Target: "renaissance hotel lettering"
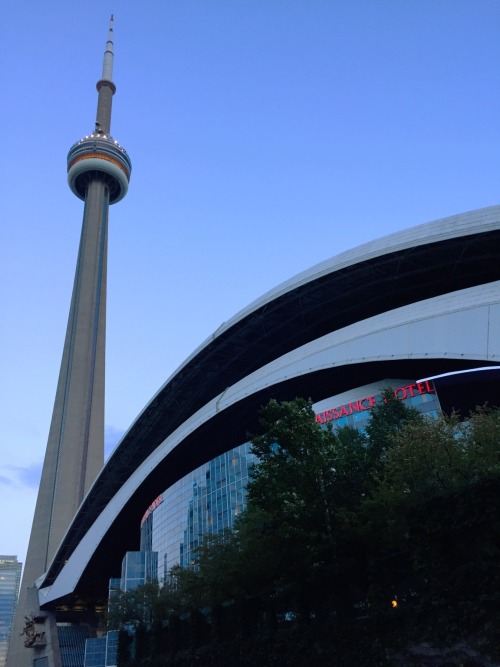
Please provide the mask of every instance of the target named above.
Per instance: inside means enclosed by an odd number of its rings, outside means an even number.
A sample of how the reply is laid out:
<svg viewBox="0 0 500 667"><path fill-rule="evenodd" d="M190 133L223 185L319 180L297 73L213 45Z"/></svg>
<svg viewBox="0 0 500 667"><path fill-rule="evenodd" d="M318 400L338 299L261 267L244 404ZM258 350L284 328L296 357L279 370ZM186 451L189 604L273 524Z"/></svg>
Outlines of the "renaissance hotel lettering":
<svg viewBox="0 0 500 667"><path fill-rule="evenodd" d="M328 422L337 420L355 413L371 410L382 398L382 394L370 395L355 401L317 413L316 418L316 422L323 424ZM435 393L435 389L430 381L418 383L414 383L394 389L394 393L395 397L403 401L411 397L420 396L427 394Z"/></svg>

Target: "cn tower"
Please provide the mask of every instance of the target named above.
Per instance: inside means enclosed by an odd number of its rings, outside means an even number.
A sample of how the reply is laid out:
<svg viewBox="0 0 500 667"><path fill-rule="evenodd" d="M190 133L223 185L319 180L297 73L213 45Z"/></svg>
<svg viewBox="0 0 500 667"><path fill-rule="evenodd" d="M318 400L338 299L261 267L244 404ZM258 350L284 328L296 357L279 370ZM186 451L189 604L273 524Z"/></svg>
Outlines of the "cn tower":
<svg viewBox="0 0 500 667"><path fill-rule="evenodd" d="M70 148L67 160L68 182L72 192L84 202L84 212L76 270L65 340L51 423L42 473L7 662L8 667L26 667L33 665L35 658L47 657L47 667L61 664L55 623L45 623L44 645L32 648L26 629L26 620L38 615L40 610L36 580L45 573L60 544L81 502L103 467L104 457L105 336L108 223L109 206L121 200L127 194L132 162L123 147L110 135L112 99L116 89L112 76L113 66L113 19L112 15L103 61L102 75L97 83L98 99L96 120L93 130Z"/></svg>

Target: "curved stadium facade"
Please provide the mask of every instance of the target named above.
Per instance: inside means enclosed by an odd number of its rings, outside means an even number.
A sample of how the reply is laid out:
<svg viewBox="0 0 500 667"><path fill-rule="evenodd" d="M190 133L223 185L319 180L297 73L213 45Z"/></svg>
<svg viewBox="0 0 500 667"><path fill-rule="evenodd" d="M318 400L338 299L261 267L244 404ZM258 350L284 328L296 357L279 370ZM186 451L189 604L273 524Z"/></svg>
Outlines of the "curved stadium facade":
<svg viewBox="0 0 500 667"><path fill-rule="evenodd" d="M499 405L498 384L500 358L500 205L435 221L372 242L327 260L270 291L224 324L188 358L157 393L129 429L84 500L46 574L38 581L41 604L51 610L79 599L105 600L110 579L119 575L124 554L140 550L151 555L147 568L161 579L173 563L187 564L201 534L229 526L245 504L245 486L251 461L247 433L256 431L259 407L272 397L282 401L300 396L312 398L318 420L362 426L382 389L391 384L398 397L428 412L457 408L465 412L484 401ZM137 580L144 576L144 568L136 570Z"/></svg>

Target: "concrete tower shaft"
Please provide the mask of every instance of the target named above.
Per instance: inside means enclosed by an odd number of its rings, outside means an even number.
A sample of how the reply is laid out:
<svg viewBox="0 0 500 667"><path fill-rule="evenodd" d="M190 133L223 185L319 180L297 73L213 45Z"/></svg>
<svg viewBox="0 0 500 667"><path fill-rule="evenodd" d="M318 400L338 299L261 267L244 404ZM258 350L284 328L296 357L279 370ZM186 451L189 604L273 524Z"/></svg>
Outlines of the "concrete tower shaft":
<svg viewBox="0 0 500 667"><path fill-rule="evenodd" d="M131 168L130 159L123 148L110 137L111 101L116 88L112 80L113 52L113 17L104 56L102 79L97 83L98 97L96 129L92 134L73 145L68 154L68 181L73 192L85 202L82 229L68 322L51 423L42 473L8 659L8 667L26 667L33 664L33 649L37 658L47 657L47 667L60 665L60 654L55 623L49 617L44 632L44 645L27 647L22 636L26 618L39 615L40 607L36 582L47 570L77 510L102 468L104 461L105 334L106 326L106 297L108 218L109 205L123 198L127 191Z"/></svg>

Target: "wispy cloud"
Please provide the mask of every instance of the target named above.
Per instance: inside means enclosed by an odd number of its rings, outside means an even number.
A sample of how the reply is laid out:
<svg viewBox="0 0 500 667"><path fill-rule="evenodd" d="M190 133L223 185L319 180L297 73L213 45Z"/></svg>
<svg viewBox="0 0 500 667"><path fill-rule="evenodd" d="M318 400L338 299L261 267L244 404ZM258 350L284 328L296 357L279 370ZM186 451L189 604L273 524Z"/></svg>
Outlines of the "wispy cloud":
<svg viewBox="0 0 500 667"><path fill-rule="evenodd" d="M20 484L32 488L36 488L39 486L42 467L42 462L36 462L26 466L4 465L3 468L3 473L0 477L0 484L8 485L11 486Z"/></svg>
<svg viewBox="0 0 500 667"><path fill-rule="evenodd" d="M39 486L41 476L42 468L42 463L34 463L30 465L25 467L19 467L18 470L19 478L22 483L30 487L34 488Z"/></svg>
<svg viewBox="0 0 500 667"><path fill-rule="evenodd" d="M20 485L31 488L38 488L40 481L43 462L40 461L23 466L5 464L1 466L0 477L0 485L7 486ZM115 448L125 431L111 426L106 426L105 433L105 459L107 459Z"/></svg>

